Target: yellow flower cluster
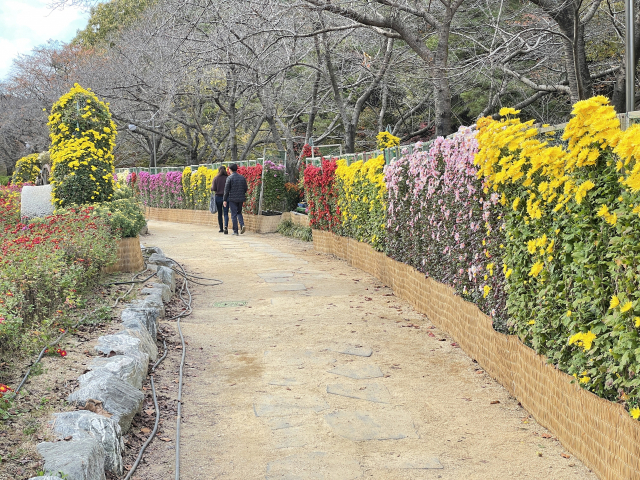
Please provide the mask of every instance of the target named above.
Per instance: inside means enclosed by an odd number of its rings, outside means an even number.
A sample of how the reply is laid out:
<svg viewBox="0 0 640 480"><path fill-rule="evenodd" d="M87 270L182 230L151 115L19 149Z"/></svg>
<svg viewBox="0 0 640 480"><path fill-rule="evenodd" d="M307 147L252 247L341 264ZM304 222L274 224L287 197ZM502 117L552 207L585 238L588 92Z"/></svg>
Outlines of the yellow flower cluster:
<svg viewBox="0 0 640 480"><path fill-rule="evenodd" d="M365 241L377 248L381 247L384 241L385 223L385 207L386 183L384 177L385 158L381 155L365 162L361 161L348 165L345 159L338 160L335 174L339 191L338 198L338 205L342 218L342 227L348 235L361 241Z"/></svg>
<svg viewBox="0 0 640 480"><path fill-rule="evenodd" d="M195 173L190 171L189 186L189 192L193 199L194 204L196 208L208 208L211 187L217 172L204 166L199 166ZM185 175L183 171L183 182L185 182Z"/></svg>
<svg viewBox="0 0 640 480"><path fill-rule="evenodd" d="M572 335L569 340L569 345L575 344L582 347L586 351L591 350L592 344L596 337L597 336L590 331L586 333L582 332Z"/></svg>
<svg viewBox="0 0 640 480"><path fill-rule="evenodd" d="M16 163L12 177L12 183L16 184L26 183L29 182L34 184L40 171L39 164L39 154L35 153L21 158Z"/></svg>
<svg viewBox="0 0 640 480"><path fill-rule="evenodd" d="M115 145L116 126L111 119L108 105L100 101L94 93L75 84L73 88L53 105L48 123L52 145L51 149L52 175L51 179L54 201L57 207L79 204L91 203L112 200L114 187L114 160L112 152Z"/></svg>
<svg viewBox="0 0 640 480"><path fill-rule="evenodd" d="M400 138L395 136L388 132L383 131L378 133L376 137L378 149L392 148L391 147L399 146L400 142Z"/></svg>

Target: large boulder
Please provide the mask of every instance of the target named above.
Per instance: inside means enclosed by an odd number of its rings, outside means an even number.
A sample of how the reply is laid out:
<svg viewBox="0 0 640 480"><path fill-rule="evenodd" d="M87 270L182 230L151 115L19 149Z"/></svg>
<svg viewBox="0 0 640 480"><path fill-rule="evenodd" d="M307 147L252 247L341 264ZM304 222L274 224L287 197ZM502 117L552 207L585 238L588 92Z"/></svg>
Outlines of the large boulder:
<svg viewBox="0 0 640 480"><path fill-rule="evenodd" d="M176 288L176 284L175 273L171 268L163 266L158 266L156 272L157 276L161 282L169 287L172 293L174 293Z"/></svg>
<svg viewBox="0 0 640 480"><path fill-rule="evenodd" d="M24 186L21 193L21 217L33 218L44 217L53 214L54 208L52 198L52 185L45 185L41 186Z"/></svg>
<svg viewBox="0 0 640 480"><path fill-rule="evenodd" d="M136 330L144 329L150 334L151 338L155 340L157 338L158 320L160 313L157 308L138 307L134 306L124 309L121 313L121 318L122 322L127 329Z"/></svg>
<svg viewBox="0 0 640 480"><path fill-rule="evenodd" d="M146 353L151 361L156 361L158 356L158 348L145 328L137 330L126 329L116 334L102 336L98 338L98 343L94 348L96 352L106 355L113 353L117 355L124 355L140 353Z"/></svg>
<svg viewBox="0 0 640 480"><path fill-rule="evenodd" d="M98 371L106 371L116 376L136 388L141 389L148 370L149 357L146 353L138 352L125 355L116 355L109 357L96 357L88 367L92 370L78 378L82 385L98 375Z"/></svg>
<svg viewBox="0 0 640 480"><path fill-rule="evenodd" d="M137 389L118 377L104 370L95 370L90 377L79 377L82 382L80 388L68 396L68 402L85 407L89 401L100 401L103 407L119 424L124 434L129 430L133 417L141 410L145 395Z"/></svg>
<svg viewBox="0 0 640 480"><path fill-rule="evenodd" d="M163 303L168 303L170 300L172 295L169 286L162 283L153 283L151 287L144 288L141 290L141 294L146 295L151 295L158 294L161 296Z"/></svg>
<svg viewBox="0 0 640 480"><path fill-rule="evenodd" d="M70 480L105 480L105 451L99 442L94 437L87 437L78 440L57 442L44 442L37 445L38 452L45 460L43 471L47 474L55 475L61 472Z"/></svg>
<svg viewBox="0 0 640 480"><path fill-rule="evenodd" d="M152 253L148 259L147 262L149 264L153 264L161 266L171 267L173 265L173 261L168 259L164 254L154 253Z"/></svg>
<svg viewBox="0 0 640 480"><path fill-rule="evenodd" d="M52 422L52 427L55 434L61 439L70 437L74 440L84 439L91 437L98 441L104 450L105 454L105 469L118 475L122 475L123 471L123 464L122 457L124 449L124 444L120 426L114 419L85 410L79 410L54 414L54 419Z"/></svg>

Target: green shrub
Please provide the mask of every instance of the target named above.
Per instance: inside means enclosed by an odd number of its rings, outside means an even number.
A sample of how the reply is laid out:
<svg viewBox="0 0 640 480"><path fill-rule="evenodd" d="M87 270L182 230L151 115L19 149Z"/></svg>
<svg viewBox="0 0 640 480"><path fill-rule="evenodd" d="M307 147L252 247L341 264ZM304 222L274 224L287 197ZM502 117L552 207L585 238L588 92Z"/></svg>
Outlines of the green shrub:
<svg viewBox="0 0 640 480"><path fill-rule="evenodd" d="M136 237L139 233L146 223L144 215L139 203L131 198L125 198L95 205L95 211L100 217L105 219L111 227L113 233L118 235L123 238Z"/></svg>
<svg viewBox="0 0 640 480"><path fill-rule="evenodd" d="M11 177L5 176L0 176L0 186L7 186L9 183L11 179Z"/></svg>
<svg viewBox="0 0 640 480"><path fill-rule="evenodd" d="M38 159L39 154L35 153L21 158L17 161L12 178L12 184L35 183L37 177L40 172L40 165Z"/></svg>
<svg viewBox="0 0 640 480"><path fill-rule="evenodd" d="M294 224L292 221L287 220L280 223L277 228L277 232L285 236L295 238L304 241L309 242L313 240L312 234L312 230L310 227L306 227Z"/></svg>

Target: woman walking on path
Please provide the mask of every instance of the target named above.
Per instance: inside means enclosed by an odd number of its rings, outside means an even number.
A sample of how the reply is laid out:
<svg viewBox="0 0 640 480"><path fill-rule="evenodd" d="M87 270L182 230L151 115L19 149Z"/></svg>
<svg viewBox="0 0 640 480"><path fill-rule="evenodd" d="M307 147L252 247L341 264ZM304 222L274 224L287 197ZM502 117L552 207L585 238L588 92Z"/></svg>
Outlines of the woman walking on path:
<svg viewBox="0 0 640 480"><path fill-rule="evenodd" d="M240 233L245 233L245 227L242 212L243 203L246 201L246 193L248 189L247 183L245 177L237 173L238 166L235 163L230 165L232 173L227 179L224 190L223 205L226 207L230 207L233 227L233 234L238 236L238 221L240 224L241 229Z"/></svg>
<svg viewBox="0 0 640 480"><path fill-rule="evenodd" d="M214 179L212 184L211 191L215 193L215 200L217 208L219 228L220 233L228 234L229 208L228 206L224 204L223 198L224 194L225 186L228 176L226 167L223 165L219 167L218 174ZM223 213L224 215L224 225L223 222Z"/></svg>

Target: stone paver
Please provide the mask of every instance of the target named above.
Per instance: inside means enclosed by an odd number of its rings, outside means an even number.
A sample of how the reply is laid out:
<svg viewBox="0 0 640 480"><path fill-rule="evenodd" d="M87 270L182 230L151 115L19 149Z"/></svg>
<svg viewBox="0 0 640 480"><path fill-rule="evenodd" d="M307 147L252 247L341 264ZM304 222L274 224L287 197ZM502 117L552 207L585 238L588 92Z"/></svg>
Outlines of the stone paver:
<svg viewBox="0 0 640 480"><path fill-rule="evenodd" d="M196 366L185 379L181 444L181 479L198 480L221 478L232 480L256 479L395 480L419 479L468 480L530 479L595 480L595 476L573 457L560 457L565 451L557 441L540 436L545 430L534 422L510 395L426 319L373 278L335 258L314 252L311 245L272 235L247 234L235 237L220 235L214 228L150 221L151 236L143 240L149 245L158 245L170 258L180 259L193 274L221 279L224 283L216 287L194 287L194 313L181 322L188 344L187 363ZM161 445L165 456L155 461L152 457L138 470L152 478L169 478L167 462L171 463L172 444ZM163 422L163 437L174 438L171 423ZM400 328L409 322L421 328Z"/></svg>

